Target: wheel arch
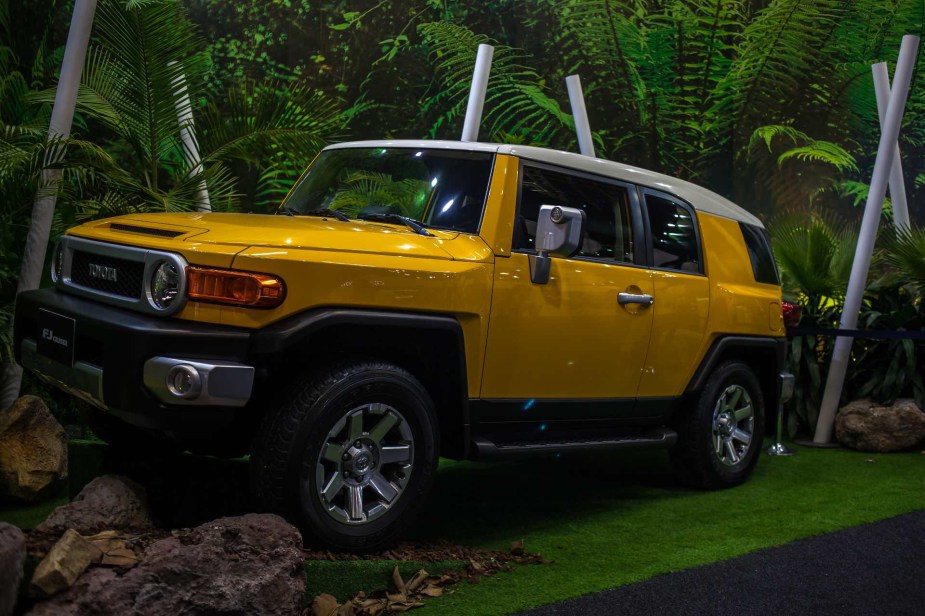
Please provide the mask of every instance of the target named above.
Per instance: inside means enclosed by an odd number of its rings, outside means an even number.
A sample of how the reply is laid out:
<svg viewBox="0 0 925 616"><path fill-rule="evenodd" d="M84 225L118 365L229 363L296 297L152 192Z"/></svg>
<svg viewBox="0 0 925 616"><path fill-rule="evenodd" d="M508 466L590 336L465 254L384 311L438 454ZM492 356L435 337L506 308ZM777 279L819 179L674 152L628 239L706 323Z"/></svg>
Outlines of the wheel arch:
<svg viewBox="0 0 925 616"><path fill-rule="evenodd" d="M297 366L301 370L310 369L322 359L326 362L361 357L391 362L407 370L420 380L432 398L440 429L440 456L462 459L467 456L470 439L467 370L463 329L458 320L450 315L336 308L305 312L265 328L253 336L252 350L255 355L265 358L269 379L284 378ZM319 356L317 349L322 349L324 354Z"/></svg>
<svg viewBox="0 0 925 616"><path fill-rule="evenodd" d="M787 340L783 338L729 335L716 339L710 347L687 386L684 395L689 397L702 389L716 367L727 361L741 361L751 368L759 382L765 403L765 416L766 428L770 428L777 409L779 396L779 375L783 369L786 356Z"/></svg>

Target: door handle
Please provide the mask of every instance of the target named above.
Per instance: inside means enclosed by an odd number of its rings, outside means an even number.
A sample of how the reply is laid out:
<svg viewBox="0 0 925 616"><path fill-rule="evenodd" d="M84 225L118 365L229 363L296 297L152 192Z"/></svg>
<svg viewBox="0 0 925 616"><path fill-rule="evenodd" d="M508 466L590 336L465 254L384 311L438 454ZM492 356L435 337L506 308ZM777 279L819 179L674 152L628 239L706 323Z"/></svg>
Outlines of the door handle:
<svg viewBox="0 0 925 616"><path fill-rule="evenodd" d="M644 306L651 306L654 302L653 295L622 292L618 294L618 302L620 305L635 304L640 304Z"/></svg>

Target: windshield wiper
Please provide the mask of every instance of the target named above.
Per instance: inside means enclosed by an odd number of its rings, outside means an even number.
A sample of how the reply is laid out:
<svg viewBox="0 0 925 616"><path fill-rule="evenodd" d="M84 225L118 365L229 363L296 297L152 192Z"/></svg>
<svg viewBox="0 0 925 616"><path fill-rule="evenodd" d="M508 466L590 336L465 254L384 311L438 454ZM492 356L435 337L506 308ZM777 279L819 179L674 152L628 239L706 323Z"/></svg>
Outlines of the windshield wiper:
<svg viewBox="0 0 925 616"><path fill-rule="evenodd" d="M408 217L399 214L391 213L384 213L374 214L370 213L368 214L360 214L357 218L361 220L365 220L398 224L403 224L421 235L433 237L420 222Z"/></svg>
<svg viewBox="0 0 925 616"><path fill-rule="evenodd" d="M329 217L333 217L340 221L347 222L351 219L342 212L330 209L318 209L304 212L301 212L301 214L309 216Z"/></svg>
<svg viewBox="0 0 925 616"><path fill-rule="evenodd" d="M346 222L350 221L350 218L342 212L330 209L321 209L306 211L301 211L291 207L285 206L278 210L289 216L308 216L333 217L340 221Z"/></svg>

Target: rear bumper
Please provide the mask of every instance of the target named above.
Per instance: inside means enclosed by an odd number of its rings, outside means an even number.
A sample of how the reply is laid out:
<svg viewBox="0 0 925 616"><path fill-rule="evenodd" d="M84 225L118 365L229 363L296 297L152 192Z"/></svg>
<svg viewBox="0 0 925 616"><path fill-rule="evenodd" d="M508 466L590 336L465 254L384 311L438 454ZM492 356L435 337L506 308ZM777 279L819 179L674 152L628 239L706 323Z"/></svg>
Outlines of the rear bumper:
<svg viewBox="0 0 925 616"><path fill-rule="evenodd" d="M250 330L153 317L47 289L22 293L18 296L14 325L14 346L17 361L46 381L136 426L172 433L185 434L213 431L233 421L237 408L246 404L252 389L254 370L248 359L251 336ZM186 397L171 395L165 378L173 365L191 366L200 376L200 391ZM62 323L74 325L62 337L62 353L44 351L48 345L40 339L58 337L46 325L50 318L58 329Z"/></svg>

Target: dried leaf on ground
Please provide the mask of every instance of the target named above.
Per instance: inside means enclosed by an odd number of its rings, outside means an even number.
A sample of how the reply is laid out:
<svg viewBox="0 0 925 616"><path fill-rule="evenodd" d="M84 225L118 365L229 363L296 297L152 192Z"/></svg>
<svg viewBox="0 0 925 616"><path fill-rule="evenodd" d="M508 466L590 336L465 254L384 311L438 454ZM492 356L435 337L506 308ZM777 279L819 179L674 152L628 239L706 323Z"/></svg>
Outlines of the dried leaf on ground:
<svg viewBox="0 0 925 616"><path fill-rule="evenodd" d="M323 592L322 594L315 597L310 608L311 616L332 616L336 614L340 604L334 596Z"/></svg>
<svg viewBox="0 0 925 616"><path fill-rule="evenodd" d="M521 539L516 541L511 544L510 551L511 555L516 556L523 556L525 552L524 551L524 541Z"/></svg>
<svg viewBox="0 0 925 616"><path fill-rule="evenodd" d="M446 588L464 581L474 585L484 577L511 570L513 564L545 564L549 563L539 554L527 554L524 549L523 540L513 542L509 552L478 549L444 543L434 544L402 544L397 548L373 555L368 559L379 560L421 561L425 562L457 560L467 562L465 570L446 572L440 575L432 575L422 568L406 582L402 577L397 563L393 568L391 576L391 589L368 593L359 592L342 606L331 595L319 595L312 606L311 616L372 616L401 613L424 606L423 599L438 597L453 591ZM302 550L306 557L322 560L354 560L362 558L354 554L340 554L328 551ZM316 604L321 597L330 597L328 613L315 611Z"/></svg>

